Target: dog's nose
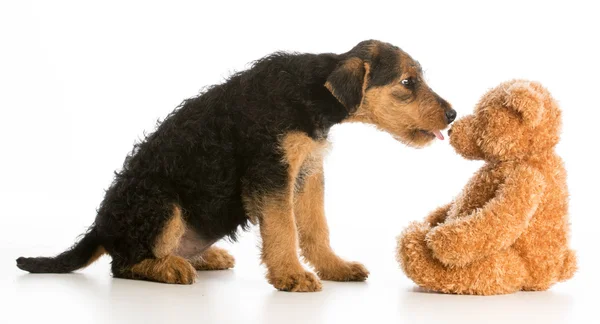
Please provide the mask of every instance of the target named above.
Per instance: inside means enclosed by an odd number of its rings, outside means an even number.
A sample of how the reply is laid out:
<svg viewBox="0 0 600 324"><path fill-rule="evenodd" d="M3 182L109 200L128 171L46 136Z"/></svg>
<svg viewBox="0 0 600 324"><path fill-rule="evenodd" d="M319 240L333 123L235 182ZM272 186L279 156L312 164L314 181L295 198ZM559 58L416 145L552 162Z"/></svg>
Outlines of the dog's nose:
<svg viewBox="0 0 600 324"><path fill-rule="evenodd" d="M446 119L448 124L452 123L455 119L457 115L456 111L452 109L447 109L445 113Z"/></svg>

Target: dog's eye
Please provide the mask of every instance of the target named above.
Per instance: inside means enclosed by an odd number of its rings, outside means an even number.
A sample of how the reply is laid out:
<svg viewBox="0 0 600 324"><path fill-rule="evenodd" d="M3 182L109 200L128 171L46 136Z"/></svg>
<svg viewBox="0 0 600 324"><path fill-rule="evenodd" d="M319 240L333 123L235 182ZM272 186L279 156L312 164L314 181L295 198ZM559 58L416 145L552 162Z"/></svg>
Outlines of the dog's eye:
<svg viewBox="0 0 600 324"><path fill-rule="evenodd" d="M413 78L408 78L401 80L401 84L405 87L410 89L413 88L415 83Z"/></svg>

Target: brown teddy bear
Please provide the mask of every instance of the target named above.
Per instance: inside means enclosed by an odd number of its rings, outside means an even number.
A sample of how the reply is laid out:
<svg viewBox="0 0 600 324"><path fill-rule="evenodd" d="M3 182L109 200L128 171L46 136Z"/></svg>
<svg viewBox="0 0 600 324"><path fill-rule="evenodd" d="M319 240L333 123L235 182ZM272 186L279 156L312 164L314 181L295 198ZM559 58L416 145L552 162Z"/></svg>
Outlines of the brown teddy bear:
<svg viewBox="0 0 600 324"><path fill-rule="evenodd" d="M566 183L566 172L561 159L555 152L554 148L558 142L561 123L559 107L548 91L538 83L521 80L514 80L503 83L483 96L473 114L457 121L449 132L450 143L458 153L468 159L483 159L486 163L472 178L458 197L451 203L432 212L424 222L411 224L398 238L397 259L407 276L423 288L444 293L489 295L510 293L522 290L545 290L558 281L563 281L572 277L576 269L576 254L569 248L568 195Z"/></svg>

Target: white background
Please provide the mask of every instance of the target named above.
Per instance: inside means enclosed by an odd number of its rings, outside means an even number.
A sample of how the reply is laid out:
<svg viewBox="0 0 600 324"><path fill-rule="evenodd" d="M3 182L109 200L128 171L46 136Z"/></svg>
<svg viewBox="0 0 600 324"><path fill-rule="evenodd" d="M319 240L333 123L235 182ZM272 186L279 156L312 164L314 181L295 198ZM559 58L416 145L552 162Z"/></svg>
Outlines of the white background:
<svg viewBox="0 0 600 324"><path fill-rule="evenodd" d="M218 323L231 322L448 322L452 323L485 322L591 322L596 316L599 264L598 159L599 82L598 11L591 2L455 2L394 1L389 3L302 1L292 5L282 1L258 4L217 1L160 4L150 1L1 1L0 9L0 270L1 323L64 322L104 323L163 322ZM326 161L326 207L334 250L346 258L363 262L372 273L365 283L325 283L321 293L294 294L275 291L263 277L265 269L259 265L256 228L242 235L238 244L221 243L238 259L234 270L201 273L194 286L175 286L111 278L108 257L75 275L29 275L16 269L14 259L22 255L53 255L69 247L94 219L96 207L132 144L184 99L196 95L203 86L221 82L234 71L247 68L249 62L276 50L307 52L345 52L363 39L381 39L399 46L422 63L430 86L453 105L461 116L469 113L484 91L510 78L530 78L544 83L559 101L564 113L563 137L558 150L566 162L571 198L572 245L578 252L580 268L574 279L543 292L490 297L456 296L423 293L403 274L394 259L395 238L410 221L423 219L429 211L454 197L481 163L466 161L454 153L446 140L421 150L410 149L371 127L359 124L335 126L331 133L332 150Z"/></svg>

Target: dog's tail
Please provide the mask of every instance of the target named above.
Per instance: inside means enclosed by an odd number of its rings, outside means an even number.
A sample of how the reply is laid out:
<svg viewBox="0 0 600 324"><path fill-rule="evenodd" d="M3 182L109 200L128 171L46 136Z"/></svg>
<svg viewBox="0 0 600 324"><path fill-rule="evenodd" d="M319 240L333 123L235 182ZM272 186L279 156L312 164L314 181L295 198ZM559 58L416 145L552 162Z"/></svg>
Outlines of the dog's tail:
<svg viewBox="0 0 600 324"><path fill-rule="evenodd" d="M100 244L96 229L93 226L92 229L85 234L83 238L68 250L55 257L42 257L30 258L20 257L16 260L18 268L33 273L67 273L87 266L94 262L101 256L106 253L105 249Z"/></svg>

